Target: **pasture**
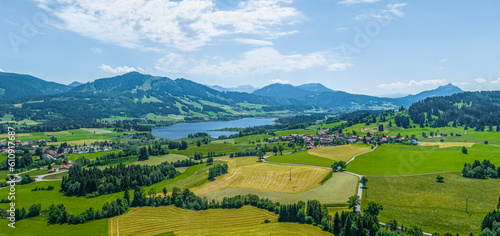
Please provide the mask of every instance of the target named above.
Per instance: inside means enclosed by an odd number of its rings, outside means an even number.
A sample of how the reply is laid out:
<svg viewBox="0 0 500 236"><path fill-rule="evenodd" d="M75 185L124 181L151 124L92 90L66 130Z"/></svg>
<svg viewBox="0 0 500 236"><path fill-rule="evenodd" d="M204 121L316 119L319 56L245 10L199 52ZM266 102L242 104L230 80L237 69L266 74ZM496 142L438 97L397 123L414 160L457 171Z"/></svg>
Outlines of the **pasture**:
<svg viewBox="0 0 500 236"><path fill-rule="evenodd" d="M312 200L318 200L323 204L345 204L350 196L357 194L358 177L345 173L334 173L332 177L322 185L299 193L285 193L281 192L260 190L247 188L226 188L222 190L201 195L202 197L206 197L209 199L215 199L220 201L225 197L232 197L237 195L254 194L262 198L267 198L277 202L289 204L296 203L301 200L303 201Z"/></svg>
<svg viewBox="0 0 500 236"><path fill-rule="evenodd" d="M398 224L408 225L413 224L421 226L425 232L437 232L441 234L447 233L465 235L472 233L476 235L480 233L481 223L486 213L493 210L497 206L499 194L500 179L490 179L486 180L472 179L461 177L460 172L439 174L444 177L444 183L436 183L436 174L402 177L397 176L389 177L368 177L368 190L363 195L362 206L365 206L367 202L374 201L383 205L384 209L380 214L380 222L386 222L392 219L397 220ZM468 214L465 210L465 197L469 196Z"/></svg>
<svg viewBox="0 0 500 236"><path fill-rule="evenodd" d="M120 150L114 150L112 151L98 152L79 154L75 154L73 153L69 155L68 159L71 160L75 161L76 160L81 156L85 157L85 159L92 160L97 159L95 158L100 157L106 154L114 153L118 153L122 151Z"/></svg>
<svg viewBox="0 0 500 236"><path fill-rule="evenodd" d="M360 154L367 152L371 150L371 146L361 143L345 145L336 146L332 146L316 148L308 150L307 153L313 155L330 159L336 161L343 161L347 162L353 157Z"/></svg>
<svg viewBox="0 0 500 236"><path fill-rule="evenodd" d="M267 219L273 222L277 221L278 215L268 211L249 206L245 206L239 209L212 209L201 211L197 211L177 208L173 206L163 206L155 208L149 207L133 208L126 214L109 219L109 236L130 235L140 236L151 235L173 231L176 235L178 231L201 229L213 229L249 226L261 224Z"/></svg>
<svg viewBox="0 0 500 236"><path fill-rule="evenodd" d="M334 160L309 154L308 152L298 152L296 153L295 153L283 155L272 156L266 159L267 161L272 162L282 163L299 164L310 165L327 167L331 167L331 165L335 162Z"/></svg>
<svg viewBox="0 0 500 236"><path fill-rule="evenodd" d="M0 236L9 236L13 235L26 236L30 236L34 235L41 236L67 235L78 236L85 236L94 235L98 236L107 235L108 231L108 220L104 219L90 222L83 224L74 225L62 224L47 225L47 219L43 216L39 216L32 218L24 219L16 222L15 229L7 226L8 221L4 219L0 219Z"/></svg>
<svg viewBox="0 0 500 236"><path fill-rule="evenodd" d="M188 159L188 157L183 155L173 154L166 154L168 155L158 156L150 156L148 160L142 161L137 161L130 163L126 163L124 164L143 165L158 165L164 162L175 162L179 160L183 160Z"/></svg>
<svg viewBox="0 0 500 236"><path fill-rule="evenodd" d="M320 186L321 181L330 171L326 169L320 168L301 166L293 166L272 164L257 162L255 157L246 157L242 158L238 158L239 163L245 160L251 160L254 164L246 165L241 165L229 168L229 173L219 177L217 177L215 181L211 181L197 188L191 190L198 195L222 190L226 188L245 188L288 193L298 193L303 192L314 187ZM229 160L234 163L237 160ZM291 172L291 181L290 179Z"/></svg>
<svg viewBox="0 0 500 236"><path fill-rule="evenodd" d="M468 149L468 154L463 154L460 147L439 148L438 146L416 146L393 144L379 146L375 151L359 156L347 165L348 171L364 175L388 176L393 175L408 175L454 171L461 171L465 163L471 163L475 160L482 161L486 159L490 160L493 164L500 165L500 147L490 145L476 144Z"/></svg>

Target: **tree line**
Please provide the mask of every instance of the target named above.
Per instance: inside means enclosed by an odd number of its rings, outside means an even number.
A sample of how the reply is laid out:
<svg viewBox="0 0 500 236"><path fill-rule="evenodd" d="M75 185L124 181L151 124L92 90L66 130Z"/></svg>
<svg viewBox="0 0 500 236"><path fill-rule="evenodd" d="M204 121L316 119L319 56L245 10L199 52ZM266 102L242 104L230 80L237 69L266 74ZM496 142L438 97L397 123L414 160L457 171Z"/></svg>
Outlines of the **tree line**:
<svg viewBox="0 0 500 236"><path fill-rule="evenodd" d="M476 160L471 164L465 163L462 172L462 174L464 177L480 179L495 178L500 178L500 167L497 169L494 164L490 163L490 161L485 159L482 163L477 160Z"/></svg>
<svg viewBox="0 0 500 236"><path fill-rule="evenodd" d="M127 166L121 163L116 166L107 167L106 169L102 170L96 167L85 169L84 170L80 164L76 163L68 170L68 177L63 177L61 185L61 191L67 196L83 196L90 194L93 196L97 196L126 190L128 188L134 189L132 188L143 186L148 186L162 181L166 179L170 179L176 177L179 173L172 164L165 162L158 165L152 166L144 165L129 165Z"/></svg>

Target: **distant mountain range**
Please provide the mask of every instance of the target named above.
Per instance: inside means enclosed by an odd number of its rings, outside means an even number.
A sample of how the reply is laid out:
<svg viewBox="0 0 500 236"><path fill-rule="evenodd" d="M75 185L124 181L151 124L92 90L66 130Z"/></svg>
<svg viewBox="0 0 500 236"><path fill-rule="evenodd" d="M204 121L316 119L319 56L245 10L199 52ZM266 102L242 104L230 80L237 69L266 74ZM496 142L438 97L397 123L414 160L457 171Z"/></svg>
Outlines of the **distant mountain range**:
<svg viewBox="0 0 500 236"><path fill-rule="evenodd" d="M307 104L321 104L321 106L333 108L334 107L365 106L365 108L376 107L385 107L388 105L401 105L408 106L417 101L434 96L445 96L463 92L460 88L451 84L439 87L433 90L424 91L414 95L409 95L398 98L390 98L353 94L348 93L341 91L334 91L320 84L306 84L298 86L294 86L289 84L283 84L277 83L266 86L251 93L256 95L279 98L291 98L303 101Z"/></svg>
<svg viewBox="0 0 500 236"><path fill-rule="evenodd" d="M208 86L211 88L222 92L227 91L238 92L251 93L259 88L251 86L252 85L241 85L236 87L228 88L223 87L218 85L213 85L215 86Z"/></svg>
<svg viewBox="0 0 500 236"><path fill-rule="evenodd" d="M0 73L0 99L5 105L22 103L24 118L31 118L29 114L44 117L53 113L56 106L64 116L71 116L75 119L82 116L105 118L114 115L134 117L143 117L149 114L164 115L176 115L188 117L212 116L216 114L225 115L248 114L249 109L244 103L265 105L266 111L281 110L289 110L304 106L346 111L359 110L376 110L396 108L402 105L406 106L430 96L443 96L463 92L460 88L450 84L416 94L398 98L388 98L354 94L332 90L318 83L314 83L295 86L288 84L272 84L256 90L250 93L230 91L219 86L215 89L186 79L172 79L133 72L109 78L98 79L92 82L83 84L76 82L66 85L45 81L32 76L10 73ZM253 90L253 86L241 86L240 90L244 89ZM85 112L72 112L80 110Z"/></svg>

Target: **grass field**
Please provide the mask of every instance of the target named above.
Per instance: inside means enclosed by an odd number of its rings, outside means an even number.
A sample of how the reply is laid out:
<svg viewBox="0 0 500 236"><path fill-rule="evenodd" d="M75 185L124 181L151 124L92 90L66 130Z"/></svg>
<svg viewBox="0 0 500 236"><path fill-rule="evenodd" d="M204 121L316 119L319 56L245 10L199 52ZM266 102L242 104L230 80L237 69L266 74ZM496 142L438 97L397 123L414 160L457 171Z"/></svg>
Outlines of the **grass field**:
<svg viewBox="0 0 500 236"><path fill-rule="evenodd" d="M69 176L68 172L62 172L64 173L60 173L52 175L47 176L42 179L52 179L56 180L54 179L62 180L63 177L67 177ZM54 184L59 185L61 184L57 182Z"/></svg>
<svg viewBox="0 0 500 236"><path fill-rule="evenodd" d="M274 201L287 204L296 203L301 200L303 201L312 200L318 200L324 204L333 204L346 203L349 197L357 193L358 178L352 175L345 173L335 173L332 177L322 185L300 193L287 193L244 188L227 188L220 191L210 193L201 195L210 199L222 200L225 197L232 197L236 195L253 194L257 195L262 198L268 198Z"/></svg>
<svg viewBox="0 0 500 236"><path fill-rule="evenodd" d="M90 236L88 235L97 236L104 236L108 234L108 220L104 219L90 222L84 224L74 225L63 224L63 225L56 224L52 225L47 225L47 221L44 216L39 216L39 217L24 219L20 221L16 222L16 228L7 227L8 220L0 219L0 236L47 236L61 235L82 236Z"/></svg>
<svg viewBox="0 0 500 236"><path fill-rule="evenodd" d="M100 134L109 133L113 133L113 131L105 129L93 128L81 128L81 130L83 130L93 134Z"/></svg>
<svg viewBox="0 0 500 236"><path fill-rule="evenodd" d="M452 171L457 171L462 170L464 163L471 163L475 160L482 161L486 159L490 160L493 164L500 165L500 147L481 144L476 144L468 149L468 154L463 154L460 147L439 148L438 146L429 146L427 147L393 144L379 146L375 151L359 156L353 161L346 166L348 171L364 175L406 175Z"/></svg>
<svg viewBox="0 0 500 236"><path fill-rule="evenodd" d="M170 150L170 153L174 154L178 154L188 156L193 156L197 151L197 153L201 153L205 155L209 152L221 153L225 153L228 155L235 152L242 151L249 148L254 148L256 144L246 144L242 143L237 145L228 143L224 144L225 143L210 143L206 145L202 144L199 148L195 145L189 145L187 149L185 150Z"/></svg>
<svg viewBox="0 0 500 236"><path fill-rule="evenodd" d="M300 152L296 153L285 155L272 156L266 159L267 161L272 162L284 163L297 164L313 165L318 166L330 167L335 161L331 159L326 158L313 155L312 155L307 152Z"/></svg>
<svg viewBox="0 0 500 236"><path fill-rule="evenodd" d="M353 157L360 154L367 152L371 150L371 146L361 143L346 145L335 146L323 147L311 149L306 152L309 154L326 158L336 161L349 161Z"/></svg>
<svg viewBox="0 0 500 236"><path fill-rule="evenodd" d="M175 235L201 235L208 236L231 235L275 235L290 235L301 236L305 235L312 236L333 235L325 231L323 231L319 228L311 225L294 223L268 223L266 224L262 224L250 226L238 227L215 228L207 229L182 230L175 233Z"/></svg>
<svg viewBox="0 0 500 236"><path fill-rule="evenodd" d="M112 150L114 151L98 152L91 153L77 154L70 154L68 158L70 160L76 160L81 156L85 157L86 159L91 160L95 159L109 153L118 153L122 151L120 150Z"/></svg>
<svg viewBox="0 0 500 236"><path fill-rule="evenodd" d="M396 219L398 223L406 225L413 224L421 226L425 232L445 234L449 232L453 234L467 235L471 232L475 235L479 234L482 220L488 211L492 211L498 203L500 180L496 179L483 180L464 178L460 176L460 171L451 173L441 174L444 178L444 183L436 183L436 174L405 177L369 177L367 197L363 196L363 205L370 201L374 201L383 205L384 209L380 215L380 221L385 222L391 219ZM469 195L469 213L465 212L465 197Z"/></svg>
<svg viewBox="0 0 500 236"><path fill-rule="evenodd" d="M173 187L178 187L182 189L196 187L201 185L208 181L208 169L212 166L208 166L205 162L205 164L197 165L189 167L188 169L178 176L173 179L163 181L144 188L147 191L152 188L156 189L157 193L162 192L163 187L167 187L168 190L171 194Z"/></svg>
<svg viewBox="0 0 500 236"><path fill-rule="evenodd" d="M155 208L151 207L133 208L126 214L109 219L109 235L113 236L126 235L144 236L173 231L175 235L179 231L199 229L215 229L233 227L241 227L262 224L267 219L273 222L277 221L277 215L268 211L249 206L245 206L240 209L211 209L203 211L198 211L176 208L172 206L164 206Z"/></svg>
<svg viewBox="0 0 500 236"><path fill-rule="evenodd" d="M217 177L215 181L211 181L197 188L192 189L195 194L199 195L222 190L226 188L245 188L288 193L296 193L303 192L314 187L320 186L320 181L330 172L327 169L301 166L291 166L256 162L256 157L243 157L241 158L229 159L228 162L236 162L237 159L240 163L251 160L253 164L245 165L240 165L237 167L232 167L236 164L230 166L229 173L219 177ZM290 168L292 178L290 179Z"/></svg>
<svg viewBox="0 0 500 236"><path fill-rule="evenodd" d="M144 165L158 165L164 162L175 162L179 160L184 160L188 158L187 156L175 154L166 154L168 155L158 156L150 156L148 160L144 161L138 161L130 163L125 163L125 164Z"/></svg>
<svg viewBox="0 0 500 236"><path fill-rule="evenodd" d="M303 129L294 129L296 130L291 130L279 131L275 132L276 136L288 136L292 134L309 134L313 135L316 134L317 130L313 129L307 129L309 130Z"/></svg>

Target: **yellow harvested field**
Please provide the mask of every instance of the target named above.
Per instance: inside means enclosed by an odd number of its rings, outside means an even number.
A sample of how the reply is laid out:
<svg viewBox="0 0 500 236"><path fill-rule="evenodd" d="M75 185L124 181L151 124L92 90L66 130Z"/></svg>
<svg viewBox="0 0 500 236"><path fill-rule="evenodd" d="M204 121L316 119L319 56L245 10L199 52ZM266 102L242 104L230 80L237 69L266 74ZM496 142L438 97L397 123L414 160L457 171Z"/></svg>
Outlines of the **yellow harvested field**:
<svg viewBox="0 0 500 236"><path fill-rule="evenodd" d="M113 133L113 132L108 130L96 128L81 128L81 130L83 130L93 134L100 134L109 133Z"/></svg>
<svg viewBox="0 0 500 236"><path fill-rule="evenodd" d="M133 208L126 214L109 219L108 224L108 235L113 236L124 236L129 235L140 236L153 235L166 232L175 232L200 229L220 229L258 225L263 223L266 219L276 223L278 215L268 211L250 206L245 206L239 209L213 209L198 211L177 208L173 206L162 206L160 207L149 207Z"/></svg>
<svg viewBox="0 0 500 236"><path fill-rule="evenodd" d="M309 154L326 158L337 161L349 161L353 157L360 154L370 151L371 147L367 145L359 144L348 144L350 145L331 146L327 147L323 147L311 149L307 151Z"/></svg>
<svg viewBox="0 0 500 236"><path fill-rule="evenodd" d="M44 134L45 136L50 135L54 136L59 135L67 135L71 134L67 131L61 131L57 132L44 132Z"/></svg>
<svg viewBox="0 0 500 236"><path fill-rule="evenodd" d="M471 147L475 144L474 143L468 142L422 142L421 141L420 146L439 146L439 148L457 147L463 147L463 146L467 147Z"/></svg>
<svg viewBox="0 0 500 236"><path fill-rule="evenodd" d="M16 138L23 137L29 137L33 135L30 133L17 133L15 134ZM8 138L8 134L4 133L6 134L0 134L0 138Z"/></svg>
<svg viewBox="0 0 500 236"><path fill-rule="evenodd" d="M300 193L312 188L320 186L320 183L329 172L328 169L304 166L299 166L272 164L257 162L253 161L248 163L248 158L238 158L238 167L233 166L234 160L230 160L230 164L229 173L222 176L217 177L215 181L208 182L199 187L193 188L192 191L198 195L219 191L228 188L245 188L263 190L287 193ZM290 167L291 169L292 180L290 180ZM249 160L255 160L254 158Z"/></svg>
<svg viewBox="0 0 500 236"><path fill-rule="evenodd" d="M264 236L273 235L281 235L304 236L302 235L314 236L333 235L325 231L323 231L319 228L311 225L295 223L266 223L268 224L263 224L251 226L230 228L206 229L186 230L176 231L175 235L185 236L193 235L214 236L225 235L223 236L232 235L260 235Z"/></svg>

